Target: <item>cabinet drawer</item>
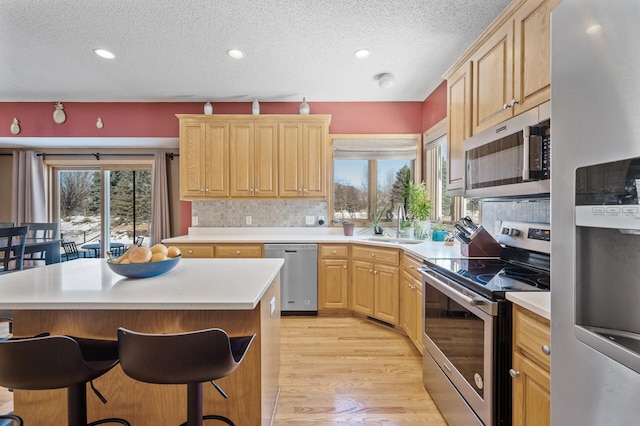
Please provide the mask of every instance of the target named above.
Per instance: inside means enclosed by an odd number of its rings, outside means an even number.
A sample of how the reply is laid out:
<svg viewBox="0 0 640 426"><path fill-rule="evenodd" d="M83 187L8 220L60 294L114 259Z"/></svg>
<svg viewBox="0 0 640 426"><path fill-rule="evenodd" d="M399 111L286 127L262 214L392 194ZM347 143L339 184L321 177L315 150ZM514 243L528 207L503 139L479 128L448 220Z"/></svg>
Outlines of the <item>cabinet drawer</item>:
<svg viewBox="0 0 640 426"><path fill-rule="evenodd" d="M402 263L403 269L407 272L413 277L420 281L421 281L422 277L419 271L423 264L421 260L407 254L403 254L403 258Z"/></svg>
<svg viewBox="0 0 640 426"><path fill-rule="evenodd" d="M215 247L215 258L262 258L262 244L217 244Z"/></svg>
<svg viewBox="0 0 640 426"><path fill-rule="evenodd" d="M548 369L550 368L550 356L544 352L550 348L550 324L548 320L517 306L514 306L514 349L525 354L529 357L537 362L542 366Z"/></svg>
<svg viewBox="0 0 640 426"><path fill-rule="evenodd" d="M368 261L373 261L377 263L383 263L396 266L399 266L399 250L393 249L376 248L368 246L353 245L353 258Z"/></svg>
<svg viewBox="0 0 640 426"><path fill-rule="evenodd" d="M212 244L191 244L187 245L179 244L170 244L181 249L183 259L184 258L214 258L214 248Z"/></svg>
<svg viewBox="0 0 640 426"><path fill-rule="evenodd" d="M346 259L348 256L348 245L319 245L319 254L320 258L327 259L331 259L335 258Z"/></svg>

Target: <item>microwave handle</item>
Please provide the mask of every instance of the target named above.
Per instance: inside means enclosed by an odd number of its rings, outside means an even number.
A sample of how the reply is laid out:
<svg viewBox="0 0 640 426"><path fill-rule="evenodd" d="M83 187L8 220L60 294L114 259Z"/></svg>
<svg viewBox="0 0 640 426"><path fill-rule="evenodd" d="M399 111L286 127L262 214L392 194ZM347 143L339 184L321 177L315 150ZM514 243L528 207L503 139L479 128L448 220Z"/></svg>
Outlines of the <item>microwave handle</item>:
<svg viewBox="0 0 640 426"><path fill-rule="evenodd" d="M523 168L522 177L523 181L530 181L530 144L531 126L525 126L523 130Z"/></svg>

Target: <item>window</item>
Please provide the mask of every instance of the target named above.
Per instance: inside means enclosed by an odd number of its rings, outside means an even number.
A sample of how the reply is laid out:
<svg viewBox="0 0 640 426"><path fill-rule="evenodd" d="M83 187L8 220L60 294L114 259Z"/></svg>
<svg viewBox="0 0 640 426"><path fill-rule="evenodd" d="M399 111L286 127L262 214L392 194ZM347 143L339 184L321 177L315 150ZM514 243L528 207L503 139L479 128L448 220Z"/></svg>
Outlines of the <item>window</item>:
<svg viewBox="0 0 640 426"><path fill-rule="evenodd" d="M419 147L419 135L385 136L375 135L334 135L333 140L334 153L333 176L332 221L336 223L344 220L365 222L382 213L382 222L392 222L395 218L394 208L401 196L396 189L398 178L406 169L410 170L412 176L416 169L416 160Z"/></svg>
<svg viewBox="0 0 640 426"><path fill-rule="evenodd" d="M446 191L447 183L447 147L446 120L444 120L425 133L424 152L425 178L432 202L432 210L431 214L432 220L435 220L447 223L454 222L465 216L469 216L474 222L479 223L479 207L477 201L464 198L460 196L449 196Z"/></svg>
<svg viewBox="0 0 640 426"><path fill-rule="evenodd" d="M94 253L102 253L104 239L102 235L107 235L110 243L120 243L126 246L132 245L136 238L142 236L149 242L149 232L151 221L151 167L145 165L113 166L60 166L52 167L52 181L55 195L52 200L52 210L56 219L60 224L61 237L66 241L74 241L79 246L94 243L99 244L99 250L94 248Z"/></svg>

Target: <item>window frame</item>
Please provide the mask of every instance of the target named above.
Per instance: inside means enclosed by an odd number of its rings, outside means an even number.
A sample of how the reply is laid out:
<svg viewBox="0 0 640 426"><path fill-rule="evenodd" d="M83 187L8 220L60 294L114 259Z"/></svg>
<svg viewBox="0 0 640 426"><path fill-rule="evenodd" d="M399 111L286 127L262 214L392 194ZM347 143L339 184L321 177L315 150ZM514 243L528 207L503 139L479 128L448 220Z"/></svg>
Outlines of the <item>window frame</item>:
<svg viewBox="0 0 640 426"><path fill-rule="evenodd" d="M341 221L334 218L334 185L335 181L334 166L334 139L378 140L380 141L396 139L411 139L415 140L415 158L412 162L412 179L415 183L417 177L422 175L422 134L408 134L330 134L329 137L331 145L331 154L329 170L329 175L330 181L329 185L328 210L328 225L333 226L339 225ZM377 192L377 160L369 160L368 174L369 192L368 215L369 219L350 219L350 221L359 224L365 224L371 221L375 213L374 211ZM379 160L386 160L382 158Z"/></svg>

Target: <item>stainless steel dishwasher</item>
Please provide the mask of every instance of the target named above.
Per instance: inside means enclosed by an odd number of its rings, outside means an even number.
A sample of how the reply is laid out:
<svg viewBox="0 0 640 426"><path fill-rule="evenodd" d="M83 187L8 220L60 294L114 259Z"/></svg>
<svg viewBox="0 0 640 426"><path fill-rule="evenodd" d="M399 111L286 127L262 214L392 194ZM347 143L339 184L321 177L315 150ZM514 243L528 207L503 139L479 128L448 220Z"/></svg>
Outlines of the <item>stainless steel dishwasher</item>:
<svg viewBox="0 0 640 426"><path fill-rule="evenodd" d="M282 244L264 244L265 258L281 258L285 260L281 273L281 314L286 315L317 315L318 294L317 289L317 244L303 244L286 243Z"/></svg>

